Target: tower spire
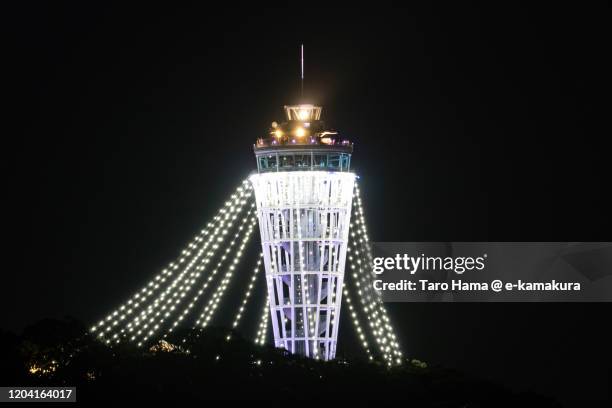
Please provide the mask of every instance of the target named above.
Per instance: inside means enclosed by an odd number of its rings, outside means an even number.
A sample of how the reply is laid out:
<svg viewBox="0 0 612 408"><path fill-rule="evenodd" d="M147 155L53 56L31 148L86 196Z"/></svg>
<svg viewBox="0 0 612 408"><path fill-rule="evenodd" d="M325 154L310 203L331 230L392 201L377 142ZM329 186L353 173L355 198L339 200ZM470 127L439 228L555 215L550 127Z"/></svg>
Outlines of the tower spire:
<svg viewBox="0 0 612 408"><path fill-rule="evenodd" d="M303 99L304 83L304 48L303 44L301 44L300 51L300 68L301 68L300 72L301 80L301 99Z"/></svg>

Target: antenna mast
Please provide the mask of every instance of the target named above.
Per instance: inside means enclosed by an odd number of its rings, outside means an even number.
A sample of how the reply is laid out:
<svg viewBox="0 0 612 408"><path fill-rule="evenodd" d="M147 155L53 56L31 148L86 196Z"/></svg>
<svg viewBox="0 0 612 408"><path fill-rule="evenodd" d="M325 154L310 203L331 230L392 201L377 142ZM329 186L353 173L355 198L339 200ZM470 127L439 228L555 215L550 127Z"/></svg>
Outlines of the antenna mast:
<svg viewBox="0 0 612 408"><path fill-rule="evenodd" d="M300 63L301 71L301 97L303 100L304 81L304 47L302 43L301 46L300 50L301 56L301 65Z"/></svg>

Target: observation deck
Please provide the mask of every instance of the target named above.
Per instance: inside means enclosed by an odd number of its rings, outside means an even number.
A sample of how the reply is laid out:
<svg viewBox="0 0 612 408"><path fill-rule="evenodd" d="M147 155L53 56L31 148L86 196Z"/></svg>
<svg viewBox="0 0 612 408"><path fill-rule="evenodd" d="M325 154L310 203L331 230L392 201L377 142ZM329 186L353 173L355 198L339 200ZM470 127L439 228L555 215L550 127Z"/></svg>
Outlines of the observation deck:
<svg viewBox="0 0 612 408"><path fill-rule="evenodd" d="M346 172L350 171L350 160L353 149L353 145L350 141L341 139L336 131L326 129L321 117L322 107L306 104L285 106L286 121L280 124L273 122L268 135L257 140L254 149L259 173L293 171L323 171Z"/></svg>

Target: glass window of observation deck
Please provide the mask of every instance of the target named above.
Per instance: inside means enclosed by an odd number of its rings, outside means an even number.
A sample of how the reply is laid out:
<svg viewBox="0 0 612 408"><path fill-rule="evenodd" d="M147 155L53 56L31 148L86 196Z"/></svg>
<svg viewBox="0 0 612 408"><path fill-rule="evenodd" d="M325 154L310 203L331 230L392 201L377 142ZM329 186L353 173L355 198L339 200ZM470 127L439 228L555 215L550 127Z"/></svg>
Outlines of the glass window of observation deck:
<svg viewBox="0 0 612 408"><path fill-rule="evenodd" d="M331 154L329 155L328 156L328 168L334 170L339 170L340 168L340 154Z"/></svg>
<svg viewBox="0 0 612 408"><path fill-rule="evenodd" d="M324 155L317 154L313 155L313 167L316 168L326 168L327 166L327 155Z"/></svg>
<svg viewBox="0 0 612 408"><path fill-rule="evenodd" d="M259 165L260 171L276 171L277 165L277 159L276 155L267 155L269 156L265 156L259 157Z"/></svg>
<svg viewBox="0 0 612 408"><path fill-rule="evenodd" d="M279 166L281 168L290 168L294 167L294 156L292 155L285 155L280 157L280 161Z"/></svg>
<svg viewBox="0 0 612 408"><path fill-rule="evenodd" d="M296 156L295 154L295 166L299 168L310 168L311 166L311 155L309 154L301 155L297 154Z"/></svg>
<svg viewBox="0 0 612 408"><path fill-rule="evenodd" d="M341 170L346 171L348 171L350 167L350 155L348 154L341 154Z"/></svg>

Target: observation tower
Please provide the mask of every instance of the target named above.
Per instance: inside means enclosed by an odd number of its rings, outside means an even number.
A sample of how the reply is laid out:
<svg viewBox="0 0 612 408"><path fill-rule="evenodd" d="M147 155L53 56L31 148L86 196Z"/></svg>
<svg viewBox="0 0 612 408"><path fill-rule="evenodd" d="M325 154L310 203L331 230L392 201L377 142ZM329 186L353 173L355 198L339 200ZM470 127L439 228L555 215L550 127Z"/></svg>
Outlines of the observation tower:
<svg viewBox="0 0 612 408"><path fill-rule="evenodd" d="M322 107L302 104L284 107L286 120L280 124L273 121L268 135L257 140L254 149L258 171L249 178L254 189L269 299L269 306L275 346L295 354L326 360L334 359L337 342L355 175L349 171L353 146L348 140L341 140L337 132L328 130L321 118Z"/></svg>

